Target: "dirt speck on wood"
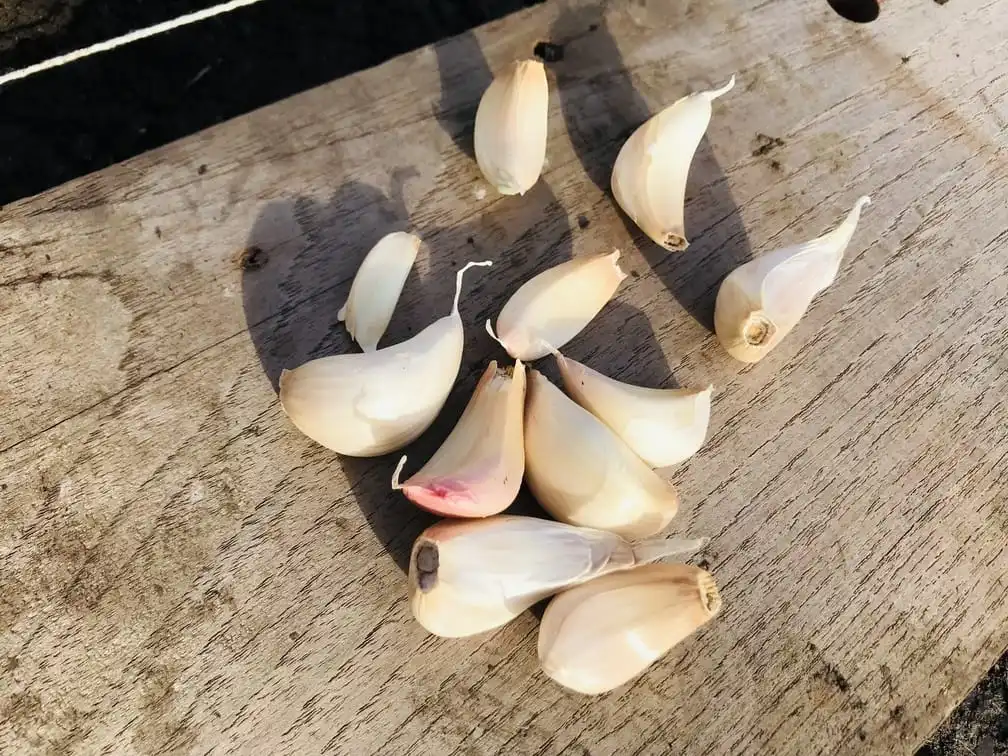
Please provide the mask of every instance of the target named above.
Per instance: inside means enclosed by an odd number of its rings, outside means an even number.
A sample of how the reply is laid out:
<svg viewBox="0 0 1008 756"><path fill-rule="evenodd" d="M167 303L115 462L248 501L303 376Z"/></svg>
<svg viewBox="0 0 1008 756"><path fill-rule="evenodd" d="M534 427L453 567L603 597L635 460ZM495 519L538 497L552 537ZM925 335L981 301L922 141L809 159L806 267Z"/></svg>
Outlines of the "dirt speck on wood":
<svg viewBox="0 0 1008 756"><path fill-rule="evenodd" d="M534 46L534 55L540 58L547 63L557 62L563 60L564 54L564 45L547 42L540 42Z"/></svg>
<svg viewBox="0 0 1008 756"><path fill-rule="evenodd" d="M763 156L784 145L784 141L781 138L767 135L762 133L756 133L756 147L751 153L753 157Z"/></svg>

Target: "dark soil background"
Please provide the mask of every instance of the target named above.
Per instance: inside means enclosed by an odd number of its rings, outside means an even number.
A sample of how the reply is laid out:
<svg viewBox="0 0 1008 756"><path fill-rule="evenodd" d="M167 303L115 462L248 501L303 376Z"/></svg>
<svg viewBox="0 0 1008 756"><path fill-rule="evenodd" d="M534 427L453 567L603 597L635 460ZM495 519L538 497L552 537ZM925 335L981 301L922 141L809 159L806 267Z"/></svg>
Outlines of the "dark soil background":
<svg viewBox="0 0 1008 756"><path fill-rule="evenodd" d="M539 0L270 0L17 81L0 89L0 204L33 194L267 104L513 12ZM214 6L223 0L0 0L0 70L6 72L193 11Z"/></svg>
<svg viewBox="0 0 1008 756"><path fill-rule="evenodd" d="M543 0L267 0L259 4L0 87L0 204L27 197L243 113L505 15ZM7 72L137 29L217 4L218 0L0 0L0 72ZM1007 653L916 756L1001 756L1008 753L1008 657Z"/></svg>

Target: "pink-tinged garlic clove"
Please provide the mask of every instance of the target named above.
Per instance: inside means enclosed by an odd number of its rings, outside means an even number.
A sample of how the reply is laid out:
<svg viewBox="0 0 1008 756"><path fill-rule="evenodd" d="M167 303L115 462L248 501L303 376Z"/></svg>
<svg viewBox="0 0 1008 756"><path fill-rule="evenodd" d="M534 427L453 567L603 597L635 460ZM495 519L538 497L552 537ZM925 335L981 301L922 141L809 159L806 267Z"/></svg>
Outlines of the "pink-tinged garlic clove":
<svg viewBox="0 0 1008 756"><path fill-rule="evenodd" d="M458 422L436 453L421 469L400 484L399 477L407 457L402 457L393 476L392 486L420 507L437 514L454 517L484 517L501 512L513 502L521 486L524 469L523 418L526 382L525 368L519 359L513 368L498 368L496 361L490 361Z"/></svg>

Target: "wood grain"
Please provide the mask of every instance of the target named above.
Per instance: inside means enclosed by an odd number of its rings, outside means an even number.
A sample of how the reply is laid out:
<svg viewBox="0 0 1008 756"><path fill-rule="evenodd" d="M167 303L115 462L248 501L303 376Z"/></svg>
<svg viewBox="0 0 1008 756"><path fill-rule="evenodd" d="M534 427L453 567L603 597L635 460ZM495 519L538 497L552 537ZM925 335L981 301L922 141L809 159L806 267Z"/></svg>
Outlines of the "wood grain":
<svg viewBox="0 0 1008 756"><path fill-rule="evenodd" d="M1008 1L945 4L890 2L875 25L849 25L819 1L664 3L553 2L311 91L15 205L0 212L0 680L0 751L5 753L538 754L888 754L912 751L1008 645L1008 357L1008 152ZM343 460L300 435L282 415L273 388L281 367L353 348L336 316L357 265L376 239L393 228L413 229L426 240L384 343L396 342L449 309L455 268L470 258L495 260L468 278L462 308L468 337L459 381L441 420L407 451L418 465L447 434L487 360L502 354L479 327L524 279L567 257L619 247L632 277L568 352L616 378L651 385L715 383L709 441L674 477L684 503L676 530L714 536L708 560L726 599L724 613L627 687L593 700L565 693L537 671L532 614L484 637L449 642L430 637L410 618L401 566L413 538L430 521L388 489L393 459ZM772 355L752 368L730 360L708 330L718 281L749 256L830 229L864 192L872 196L836 281ZM649 114L690 90L721 83L734 72L739 84L719 102L691 170L687 207L688 253L668 256L627 226L607 194L609 170L622 140ZM471 154L471 120L489 74L545 39L564 44L564 59L551 65L549 165L540 183L523 198L485 193Z"/></svg>

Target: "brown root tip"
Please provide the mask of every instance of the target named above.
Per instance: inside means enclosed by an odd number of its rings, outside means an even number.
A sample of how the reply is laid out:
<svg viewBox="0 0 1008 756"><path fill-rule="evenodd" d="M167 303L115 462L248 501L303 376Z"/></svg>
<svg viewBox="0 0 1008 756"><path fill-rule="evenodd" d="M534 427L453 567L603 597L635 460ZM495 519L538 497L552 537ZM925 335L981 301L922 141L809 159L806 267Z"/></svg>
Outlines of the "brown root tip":
<svg viewBox="0 0 1008 756"><path fill-rule="evenodd" d="M744 340L749 346L758 347L763 345L771 339L777 329L772 322L761 313L758 312L750 314L743 326L742 333Z"/></svg>
<svg viewBox="0 0 1008 756"><path fill-rule="evenodd" d="M437 582L437 574L439 566L439 555L437 546L432 543L424 543L418 549L414 558L416 573L417 584L421 591L426 593L433 589Z"/></svg>
<svg viewBox="0 0 1008 756"><path fill-rule="evenodd" d="M669 251L679 252L687 250L688 242L685 237L679 234L669 232L664 235L663 243L662 245Z"/></svg>
<svg viewBox="0 0 1008 756"><path fill-rule="evenodd" d="M712 617L718 613L722 607L722 600L717 586L713 576L705 572L698 578L698 586L700 593L700 599L708 615Z"/></svg>

